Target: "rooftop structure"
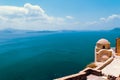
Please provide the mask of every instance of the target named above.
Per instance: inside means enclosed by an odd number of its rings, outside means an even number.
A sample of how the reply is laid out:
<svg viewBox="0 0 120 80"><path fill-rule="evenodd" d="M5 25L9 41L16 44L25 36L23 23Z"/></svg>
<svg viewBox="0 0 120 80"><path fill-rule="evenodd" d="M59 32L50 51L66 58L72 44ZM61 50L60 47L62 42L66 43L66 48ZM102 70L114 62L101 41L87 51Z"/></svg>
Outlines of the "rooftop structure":
<svg viewBox="0 0 120 80"><path fill-rule="evenodd" d="M99 40L98 40L95 47L95 58L94 65L97 67L92 68L94 67L90 68L86 68L83 70L79 72L79 73L64 77L56 79L54 80L120 80L120 38L117 38L116 41L116 46L115 48L111 48L110 43L107 39L103 39L103 38Z"/></svg>
<svg viewBox="0 0 120 80"><path fill-rule="evenodd" d="M106 39L103 38L99 40L98 39L97 44L110 44L110 42Z"/></svg>

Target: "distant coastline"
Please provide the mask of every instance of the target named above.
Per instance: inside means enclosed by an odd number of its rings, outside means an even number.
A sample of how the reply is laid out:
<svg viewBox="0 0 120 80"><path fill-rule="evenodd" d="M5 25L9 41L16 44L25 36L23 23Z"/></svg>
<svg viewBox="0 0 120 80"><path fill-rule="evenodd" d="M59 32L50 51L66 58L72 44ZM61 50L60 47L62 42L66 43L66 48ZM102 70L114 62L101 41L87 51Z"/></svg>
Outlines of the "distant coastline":
<svg viewBox="0 0 120 80"><path fill-rule="evenodd" d="M0 30L0 32L5 33L15 33L13 32L22 33L26 33L24 32L29 33L47 33L60 32L89 32L96 31L94 32L99 31L117 31L115 32L120 31L120 28L116 27L117 28L114 28L110 30L35 30L37 31L33 30L22 30L9 28L7 29Z"/></svg>

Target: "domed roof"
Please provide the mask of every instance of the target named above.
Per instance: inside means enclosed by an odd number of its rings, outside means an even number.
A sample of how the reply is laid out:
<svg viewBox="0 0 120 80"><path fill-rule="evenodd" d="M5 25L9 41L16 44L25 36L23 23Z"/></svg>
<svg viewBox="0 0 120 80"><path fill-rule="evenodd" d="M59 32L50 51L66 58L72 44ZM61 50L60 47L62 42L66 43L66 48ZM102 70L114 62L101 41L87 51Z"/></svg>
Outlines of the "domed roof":
<svg viewBox="0 0 120 80"><path fill-rule="evenodd" d="M98 39L97 43L102 44L110 44L110 42L106 39L103 38L99 40Z"/></svg>

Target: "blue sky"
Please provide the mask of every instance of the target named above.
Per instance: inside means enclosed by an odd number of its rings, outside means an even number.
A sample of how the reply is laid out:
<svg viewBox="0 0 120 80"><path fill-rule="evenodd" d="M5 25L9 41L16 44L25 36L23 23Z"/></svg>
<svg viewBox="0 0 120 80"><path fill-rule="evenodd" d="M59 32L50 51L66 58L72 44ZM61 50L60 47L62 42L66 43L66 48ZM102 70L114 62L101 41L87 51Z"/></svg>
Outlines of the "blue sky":
<svg viewBox="0 0 120 80"><path fill-rule="evenodd" d="M120 26L120 0L0 0L0 13L1 27L0 29L11 28L21 29L44 30L96 30L107 29L111 29L115 27L120 27L119 24ZM27 3L27 9L25 6ZM43 10L43 13L40 11ZM33 6L37 6L37 10L36 7ZM16 7L18 8L13 8ZM23 10L20 10L21 9ZM20 13L22 14L19 14ZM20 22L22 23L19 23Z"/></svg>

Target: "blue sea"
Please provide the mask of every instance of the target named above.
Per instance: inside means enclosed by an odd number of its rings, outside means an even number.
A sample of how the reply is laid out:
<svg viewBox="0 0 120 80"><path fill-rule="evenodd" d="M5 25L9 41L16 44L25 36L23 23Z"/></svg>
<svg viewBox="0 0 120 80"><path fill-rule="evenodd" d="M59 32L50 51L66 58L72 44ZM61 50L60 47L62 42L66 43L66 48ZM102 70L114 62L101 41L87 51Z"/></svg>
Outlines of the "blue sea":
<svg viewBox="0 0 120 80"><path fill-rule="evenodd" d="M52 80L56 78L62 77L68 75L76 73L85 68L87 64L88 64L94 61L94 48L96 44L97 40L101 39L99 38L104 38L108 39L111 43L112 48L114 45L115 47L115 40L118 36L119 38L120 33L119 31L115 32L117 31L66 31L46 32L13 32L7 32L1 31L0 34L0 80Z"/></svg>

